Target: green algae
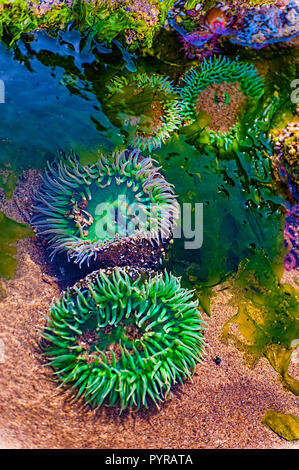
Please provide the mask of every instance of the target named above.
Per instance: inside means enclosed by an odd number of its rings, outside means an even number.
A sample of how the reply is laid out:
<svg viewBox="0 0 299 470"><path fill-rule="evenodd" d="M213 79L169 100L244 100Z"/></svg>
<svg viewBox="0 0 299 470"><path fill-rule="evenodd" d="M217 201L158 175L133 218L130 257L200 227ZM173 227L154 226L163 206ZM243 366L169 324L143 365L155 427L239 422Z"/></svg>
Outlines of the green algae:
<svg viewBox="0 0 299 470"><path fill-rule="evenodd" d="M17 252L16 242L21 239L34 236L34 232L32 230L27 224L20 223L8 217L2 212L0 210L0 277L11 279L13 278L17 267L17 260L15 256Z"/></svg>
<svg viewBox="0 0 299 470"><path fill-rule="evenodd" d="M18 0L11 2L8 0L2 0L0 6L1 10L0 29L0 37L2 41L8 45L12 45L15 41L19 40L22 34L33 30L37 28L38 24L37 18L35 18L33 14L29 12L28 7L28 3L23 0Z"/></svg>
<svg viewBox="0 0 299 470"><path fill-rule="evenodd" d="M40 12L26 0L1 0L0 7L1 14L0 21L0 39L8 45L11 46L25 34L34 32L38 29L45 29L52 34L56 34L70 24L72 28L79 30L82 36L82 45L90 47L93 41L109 43L118 37L128 44L132 44L132 48L136 48L139 43L143 43L147 47L151 46L156 33L161 27L165 20L167 12L175 2L171 0L160 2L156 0L148 0L148 11L141 12L134 9L134 2L93 1L89 2L82 0L74 0L71 7L64 3L57 5L53 5L49 8ZM150 11L153 7L156 11L153 18ZM131 35L132 39L127 38Z"/></svg>
<svg viewBox="0 0 299 470"><path fill-rule="evenodd" d="M290 347L286 348L279 344L274 344L270 345L265 348L264 354L273 368L279 375L280 380L285 388L291 391L294 395L299 396L299 381L291 376L288 372L292 357L293 353L298 354L298 338L291 343Z"/></svg>
<svg viewBox="0 0 299 470"><path fill-rule="evenodd" d="M238 306L238 312L223 325L222 337L225 342L231 340L237 348L242 351L248 364L253 364L262 356L266 357L275 370L279 373L280 379L284 386L295 394L299 395L299 381L289 375L288 370L293 350L293 342L299 338L299 316L298 289L286 284L281 281L282 269L281 262L271 262L262 253L258 253L252 258L242 262L238 273L232 283L232 290L234 294L235 302ZM237 324L240 335L231 333L230 328L231 323Z"/></svg>
<svg viewBox="0 0 299 470"><path fill-rule="evenodd" d="M287 414L279 413L277 411L269 409L265 414L262 419L263 424L265 425L281 437L289 441L295 440L299 439L299 417L291 414Z"/></svg>

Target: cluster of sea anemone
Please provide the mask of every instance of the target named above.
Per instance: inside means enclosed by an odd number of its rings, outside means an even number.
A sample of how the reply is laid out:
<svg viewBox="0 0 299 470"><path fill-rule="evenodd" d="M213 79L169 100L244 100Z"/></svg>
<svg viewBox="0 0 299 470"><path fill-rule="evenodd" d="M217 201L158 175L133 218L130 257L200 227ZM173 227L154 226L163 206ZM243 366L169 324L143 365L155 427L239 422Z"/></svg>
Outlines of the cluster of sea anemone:
<svg viewBox="0 0 299 470"><path fill-rule="evenodd" d="M103 405L137 409L143 406L148 407L150 401L157 405L170 393L172 385L192 376L196 363L201 359L204 346L202 331L203 324L193 292L182 287L179 279L166 272L156 273L153 269L159 266L171 237L178 212L178 207L172 186L168 184L155 166L152 159L142 157L140 151L136 149L105 156L101 154L97 163L83 166L75 154L68 156L60 152L60 159L48 165L40 189L36 194L32 224L40 235L46 239L52 250L52 257L61 252L67 253L68 260L83 265L90 264L94 269L89 275L61 294L60 298L51 304L49 321L42 334L42 348L61 386L68 385L94 409Z"/></svg>
<svg viewBox="0 0 299 470"><path fill-rule="evenodd" d="M198 310L198 301L192 300L193 292L182 288L179 279L167 273L140 272L134 268L113 268L92 273L89 277L65 292L57 302L52 302L49 323L43 333L44 351L61 385L68 385L77 391L76 398L83 397L85 402L94 408L98 408L104 403L110 406L118 406L122 410L126 408L138 409L142 406L149 407L149 400L158 405L171 391L171 386L176 383L182 383L184 379L190 378L197 362L202 358L204 342L202 332L204 328Z"/></svg>
<svg viewBox="0 0 299 470"><path fill-rule="evenodd" d="M263 81L254 67L248 63L219 56L215 58L203 59L197 67L189 69L180 80L183 86L179 87L174 87L167 77L155 74L151 75L137 73L128 78L124 76L115 76L106 86L106 91L102 105L103 109L113 124L127 131L129 138L129 147L151 152L156 150L176 131L180 131L182 127L197 121L202 129L202 136L208 136L208 143L227 149L238 140L242 125L242 118L246 117L247 109L258 102L264 93Z"/></svg>
<svg viewBox="0 0 299 470"><path fill-rule="evenodd" d="M130 78L117 76L107 84L103 107L114 124L136 130L130 144L131 149L109 155L100 154L97 163L81 165L77 154L66 155L61 152L58 160L48 164L40 189L36 194L31 222L38 234L46 240L51 250L51 257L64 252L68 261L89 268L90 274L65 292L51 305L49 321L43 333L43 349L61 385L69 385L89 405L96 408L102 405L117 406L121 409L147 407L150 400L157 405L166 398L174 384L192 376L196 363L201 360L204 347L203 324L193 292L182 287L179 279L168 273L156 273L164 257L172 236L178 214L178 205L173 188L163 177L152 158L142 156L140 149L151 151L161 145L173 131L198 120L203 113L217 117L216 109L227 106L235 122L227 122L228 131L215 127L216 120L205 125L203 131L207 133L211 144L228 148L238 137L242 111L251 101L260 99L263 93L263 82L252 65L224 58L204 59L199 68L187 71L181 79L184 85L179 89L174 87L167 78L160 75L135 74Z"/></svg>

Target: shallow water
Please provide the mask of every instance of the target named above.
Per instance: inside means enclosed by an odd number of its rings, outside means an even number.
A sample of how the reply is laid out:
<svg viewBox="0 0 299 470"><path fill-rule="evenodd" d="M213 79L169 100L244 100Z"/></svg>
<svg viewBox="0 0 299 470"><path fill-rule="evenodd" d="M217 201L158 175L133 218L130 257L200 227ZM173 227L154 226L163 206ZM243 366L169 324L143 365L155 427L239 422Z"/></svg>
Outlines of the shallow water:
<svg viewBox="0 0 299 470"><path fill-rule="evenodd" d="M285 208L289 206L284 190L274 185L271 164L273 148L268 135L270 130L295 118L295 105L290 101L291 83L298 74L298 50L274 48L259 52L234 48L230 43L223 51L228 58L238 57L255 65L264 76L266 92L259 103L250 108L247 117L247 130L240 145L226 152L215 148L199 138L202 128L202 121L181 128L158 149L142 152L157 160L167 181L173 184L180 204L203 204L202 246L189 250L185 250L185 242L191 240L186 236L174 240L163 266L182 278L184 286L195 289L202 309L209 315L213 288L227 281L233 286L236 301L240 308L238 321L245 339L252 342L253 346L248 352L258 357L265 353L268 346L279 344L288 349L292 341L298 337L298 312L295 300L295 290L281 287L280 282L286 251L284 240ZM56 158L59 149L65 152L76 151L83 165L96 161L99 150L108 153L129 147L135 124L123 125L124 120L132 115L132 109L148 119L148 107L154 96L149 95L141 100L133 96L116 96L107 101L105 87L116 74L124 74L129 80L136 72L164 74L181 86L180 79L190 65L175 43L174 34L162 32L154 48L143 55L127 56L115 43L109 49L104 46L94 46L92 52L82 48L81 37L74 31L67 31L54 38L43 32L26 37L10 50L0 45L0 77L5 83L5 103L0 105L1 130L0 139L0 167L18 176L25 169L44 169L47 161ZM248 321L254 323L262 311L262 322L253 334L251 327L247 329ZM251 306L250 315L242 317L244 303ZM7 256L7 248L0 238L1 256ZM73 269L64 267L64 276L70 276ZM58 259L54 266L58 277L60 267ZM297 385L292 383L289 387L295 394Z"/></svg>

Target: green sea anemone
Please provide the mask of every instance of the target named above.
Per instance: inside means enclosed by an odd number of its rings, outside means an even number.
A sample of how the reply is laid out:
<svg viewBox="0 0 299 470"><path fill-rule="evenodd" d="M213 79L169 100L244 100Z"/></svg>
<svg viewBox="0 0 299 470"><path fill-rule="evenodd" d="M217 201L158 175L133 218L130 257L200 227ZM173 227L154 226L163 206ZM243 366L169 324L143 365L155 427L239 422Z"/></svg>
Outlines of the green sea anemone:
<svg viewBox="0 0 299 470"><path fill-rule="evenodd" d="M181 287L180 279L166 272L158 274L148 271L139 271L134 268L116 268L109 270L100 270L92 273L73 287L64 292L60 298L51 304L49 321L42 333L42 347L50 365L54 368L60 387L67 384L77 391L76 398L82 397L86 403L97 409L104 403L108 406L119 406L121 410L128 408L138 409L143 405L148 408L149 399L157 405L170 393L172 385L192 376L197 362L201 360L204 351L203 324L198 308L198 301L194 299L194 292Z"/></svg>
<svg viewBox="0 0 299 470"><path fill-rule="evenodd" d="M202 141L206 141L204 135L210 143L228 149L238 137L242 123L242 119L246 114L247 108L255 101L259 100L263 94L263 83L255 68L250 64L228 59L224 56L219 58L202 61L198 70L191 68L182 79L184 85L181 89L180 93L183 104L182 113L186 124L190 124L197 121L203 130Z"/></svg>
<svg viewBox="0 0 299 470"><path fill-rule="evenodd" d="M74 154L67 156L60 152L60 159L48 165L41 187L35 195L35 202L31 224L50 244L52 258L58 253L66 253L68 258L81 266L84 262L88 267L91 261L94 269L110 266L139 265L150 267L158 265L171 238L175 220L178 214L178 205L172 187L159 172L151 158L143 158L138 149L131 151L127 150L107 156L101 155L96 163L85 166L80 165L78 157Z"/></svg>
<svg viewBox="0 0 299 470"><path fill-rule="evenodd" d="M104 110L110 119L116 126L126 128L134 128L134 135L130 141L130 145L141 150L152 150L159 147L180 126L182 120L181 111L181 104L177 93L168 78L158 74L155 74L150 76L144 73L139 73L134 75L129 79L123 76L114 78L106 87L107 93L102 104Z"/></svg>

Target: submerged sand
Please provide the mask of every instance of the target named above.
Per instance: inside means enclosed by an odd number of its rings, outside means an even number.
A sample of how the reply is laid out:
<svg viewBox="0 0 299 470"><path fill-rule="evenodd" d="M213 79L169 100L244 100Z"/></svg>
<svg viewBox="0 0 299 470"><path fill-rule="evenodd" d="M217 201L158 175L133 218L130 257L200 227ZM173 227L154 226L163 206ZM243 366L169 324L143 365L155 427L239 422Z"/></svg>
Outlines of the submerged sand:
<svg viewBox="0 0 299 470"><path fill-rule="evenodd" d="M95 411L76 403L72 403L72 393L57 388L51 369L45 364L38 347L40 336L39 329L44 327L52 298L60 294L61 282L52 271L46 259L44 249L34 237L18 242L18 267L14 279L1 281L0 322L0 338L4 345L4 354L0 363L0 448L63 449L103 448L113 449L207 449L228 448L232 449L299 448L299 443L285 441L262 424L261 419L265 412L270 408L282 413L292 413L298 416L298 398L282 386L277 375L266 359L262 359L251 369L245 364L242 354L232 345L222 344L220 337L223 324L235 313L235 307L230 305L230 295L228 290L219 288L212 305L212 314L210 318L204 316L208 328L205 334L207 345L205 360L197 366L193 381L186 381L184 388L176 385L173 397L169 397L159 411L155 407L137 412L123 412L121 417L117 409L105 408ZM38 181L38 172L28 172L26 180L21 183L10 201L0 200L0 208L9 216L21 221L26 221L31 202L29 189ZM290 282L295 275L289 274L285 279ZM222 361L217 365L214 360L217 355Z"/></svg>

